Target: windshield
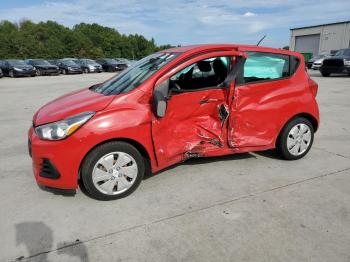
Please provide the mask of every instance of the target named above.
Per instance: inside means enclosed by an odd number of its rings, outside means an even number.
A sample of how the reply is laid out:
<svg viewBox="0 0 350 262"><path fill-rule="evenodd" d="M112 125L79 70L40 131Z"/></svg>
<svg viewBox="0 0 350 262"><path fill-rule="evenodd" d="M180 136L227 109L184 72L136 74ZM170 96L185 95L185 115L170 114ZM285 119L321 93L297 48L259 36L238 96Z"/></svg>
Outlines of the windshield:
<svg viewBox="0 0 350 262"><path fill-rule="evenodd" d="M146 80L150 77L161 68L168 63L178 56L178 53L156 53L142 59L120 74L109 80L101 84L94 87L93 90L96 92L101 93L105 95L113 95L122 93L130 91L142 84Z"/></svg>
<svg viewBox="0 0 350 262"><path fill-rule="evenodd" d="M350 56L350 49L341 49L343 50L339 50L335 55L336 56Z"/></svg>
<svg viewBox="0 0 350 262"><path fill-rule="evenodd" d="M37 65L51 65L48 61L44 60L32 60L32 64Z"/></svg>
<svg viewBox="0 0 350 262"><path fill-rule="evenodd" d="M8 60L9 65L14 66L15 66L18 65L16 66L23 65L28 65L22 60Z"/></svg>
<svg viewBox="0 0 350 262"><path fill-rule="evenodd" d="M77 66L77 64L71 60L61 60L62 63L68 66Z"/></svg>
<svg viewBox="0 0 350 262"><path fill-rule="evenodd" d="M324 55L317 55L312 58L314 59L317 60L315 59L320 59L326 56Z"/></svg>
<svg viewBox="0 0 350 262"><path fill-rule="evenodd" d="M117 63L114 59L105 59L104 58L105 62L114 64Z"/></svg>
<svg viewBox="0 0 350 262"><path fill-rule="evenodd" d="M97 64L94 60L90 59L81 59L80 61L86 64L90 64L95 65Z"/></svg>

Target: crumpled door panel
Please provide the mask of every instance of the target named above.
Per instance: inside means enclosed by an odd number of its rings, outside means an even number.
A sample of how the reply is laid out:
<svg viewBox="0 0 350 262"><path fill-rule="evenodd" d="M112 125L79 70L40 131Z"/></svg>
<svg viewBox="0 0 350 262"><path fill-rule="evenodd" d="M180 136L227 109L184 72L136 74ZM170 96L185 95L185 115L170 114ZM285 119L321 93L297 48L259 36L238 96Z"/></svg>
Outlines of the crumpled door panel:
<svg viewBox="0 0 350 262"><path fill-rule="evenodd" d="M224 123L227 119L227 115L225 115L224 110L228 114L226 102L226 89L212 89L174 94L169 98L166 114L163 118L154 118L152 122L152 133L157 159L160 165L171 162L176 162L184 160L188 158L205 155L207 151L223 147L225 144L226 131L224 127Z"/></svg>

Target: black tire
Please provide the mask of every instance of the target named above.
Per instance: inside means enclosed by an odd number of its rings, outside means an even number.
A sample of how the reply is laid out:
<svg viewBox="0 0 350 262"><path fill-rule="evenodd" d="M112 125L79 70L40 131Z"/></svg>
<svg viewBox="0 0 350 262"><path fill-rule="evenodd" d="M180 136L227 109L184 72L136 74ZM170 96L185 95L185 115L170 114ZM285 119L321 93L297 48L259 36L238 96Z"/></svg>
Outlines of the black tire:
<svg viewBox="0 0 350 262"><path fill-rule="evenodd" d="M116 141L103 144L97 147L90 152L83 162L81 170L81 175L82 181L88 195L98 200L108 201L122 198L127 196L134 192L140 184L144 176L147 164L147 159L143 157L139 151L135 147L128 143L120 141ZM137 175L133 184L125 191L116 195L105 194L99 191L95 186L92 180L92 173L95 166L98 161L104 156L113 152L123 152L128 154L133 157L137 165L138 171Z"/></svg>
<svg viewBox="0 0 350 262"><path fill-rule="evenodd" d="M303 157L308 153L312 146L314 138L314 129L310 121L305 118L301 117L295 117L290 121L286 124L280 133L279 137L278 137L276 145L277 151L283 159L290 160L295 160L299 159ZM305 152L299 155L294 155L289 152L287 145L287 141L289 133L293 127L294 127L299 124L304 124L308 126L311 133L311 138L310 143L308 147Z"/></svg>
<svg viewBox="0 0 350 262"><path fill-rule="evenodd" d="M330 73L322 71L321 70L321 74L323 77L327 77L330 76Z"/></svg>
<svg viewBox="0 0 350 262"><path fill-rule="evenodd" d="M67 74L67 70L65 69L63 69L62 72L62 74L66 75Z"/></svg>
<svg viewBox="0 0 350 262"><path fill-rule="evenodd" d="M36 74L37 76L41 76L42 74L40 70L38 69L37 68Z"/></svg>

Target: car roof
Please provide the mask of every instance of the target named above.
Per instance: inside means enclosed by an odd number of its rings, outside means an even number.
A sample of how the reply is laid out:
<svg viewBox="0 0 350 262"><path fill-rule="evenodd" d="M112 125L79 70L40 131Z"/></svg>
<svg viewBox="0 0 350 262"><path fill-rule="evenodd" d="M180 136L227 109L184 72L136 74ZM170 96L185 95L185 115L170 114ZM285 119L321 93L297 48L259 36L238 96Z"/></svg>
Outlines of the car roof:
<svg viewBox="0 0 350 262"><path fill-rule="evenodd" d="M275 53L280 54L293 55L299 57L301 56L301 54L297 52L282 49L267 47L252 45L229 44L202 44L198 45L193 45L183 46L167 49L160 52L188 53L207 52L220 50L221 51L227 51L231 50L236 51L250 51Z"/></svg>

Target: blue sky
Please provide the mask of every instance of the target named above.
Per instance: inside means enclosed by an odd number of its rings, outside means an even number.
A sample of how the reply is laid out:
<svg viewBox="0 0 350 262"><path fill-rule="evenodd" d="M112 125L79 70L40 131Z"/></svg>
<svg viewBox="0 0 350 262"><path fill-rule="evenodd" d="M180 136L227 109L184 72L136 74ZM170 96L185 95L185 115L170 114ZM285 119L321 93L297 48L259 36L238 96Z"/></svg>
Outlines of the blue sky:
<svg viewBox="0 0 350 262"><path fill-rule="evenodd" d="M69 27L81 22L91 23L95 22L107 26L115 28L122 33L139 33L149 38L154 37L158 44L166 44L181 45L201 43L238 43L255 44L264 34L268 35L262 45L281 47L289 44L289 29L295 27L350 20L350 2L346 0L319 1L285 0L156 0L149 1L143 0L63 0L59 1L47 0L13 0L1 2L0 20L19 21L23 19L30 19L36 22L50 20L56 21Z"/></svg>

